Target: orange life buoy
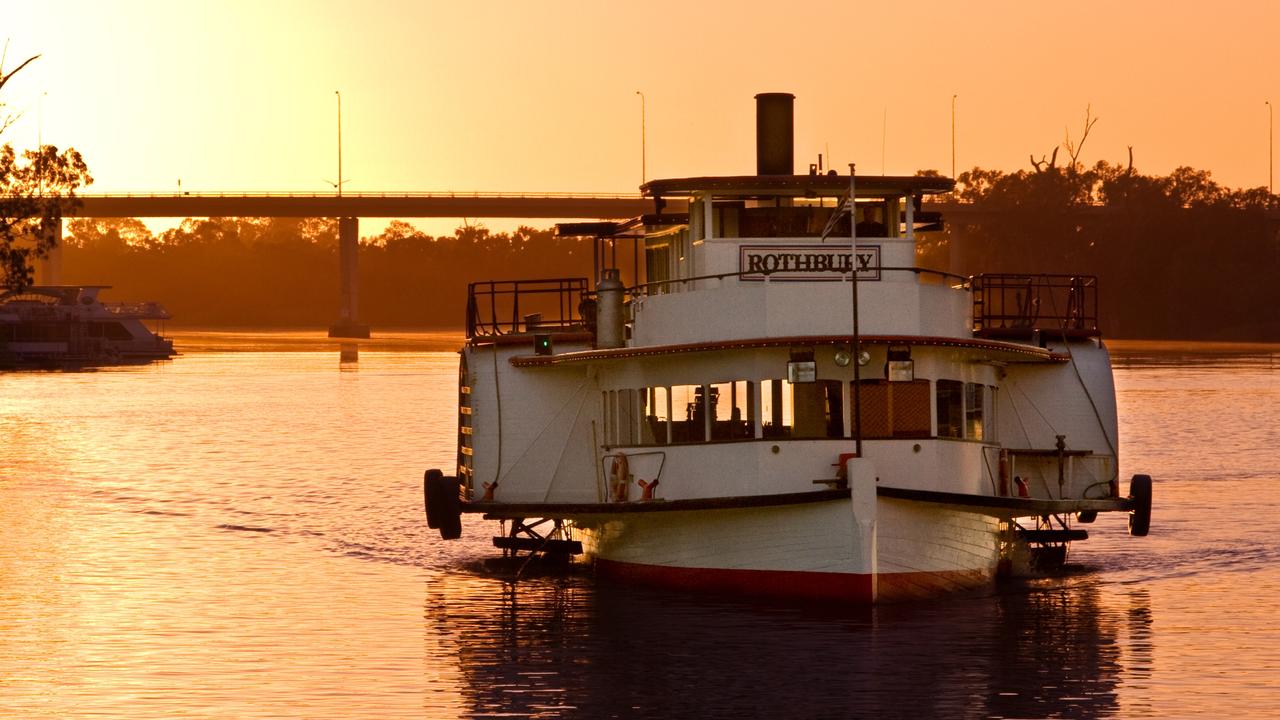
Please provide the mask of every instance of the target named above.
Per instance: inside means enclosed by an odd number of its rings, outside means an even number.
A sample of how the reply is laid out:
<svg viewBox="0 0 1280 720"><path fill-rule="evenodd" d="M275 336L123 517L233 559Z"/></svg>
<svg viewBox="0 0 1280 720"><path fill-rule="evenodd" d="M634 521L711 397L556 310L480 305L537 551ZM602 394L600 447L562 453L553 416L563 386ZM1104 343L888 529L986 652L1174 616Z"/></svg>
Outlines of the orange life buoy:
<svg viewBox="0 0 1280 720"><path fill-rule="evenodd" d="M610 475L612 480L613 500L617 502L624 502L628 501L630 478L628 456L619 453L613 456Z"/></svg>

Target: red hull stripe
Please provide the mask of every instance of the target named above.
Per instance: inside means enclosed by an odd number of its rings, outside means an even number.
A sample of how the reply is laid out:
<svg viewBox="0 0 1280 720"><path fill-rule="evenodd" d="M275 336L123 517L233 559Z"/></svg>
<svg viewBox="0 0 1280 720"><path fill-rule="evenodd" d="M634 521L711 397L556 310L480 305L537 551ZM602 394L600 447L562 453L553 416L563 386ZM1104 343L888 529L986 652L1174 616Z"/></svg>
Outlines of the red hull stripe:
<svg viewBox="0 0 1280 720"><path fill-rule="evenodd" d="M628 582L670 589L775 599L826 601L838 601L863 604L872 603L871 575L862 574L768 570L688 568L651 565L596 559L596 570L601 576ZM931 597L987 585L993 577L993 573L980 570L880 574L878 578L878 601L896 601Z"/></svg>

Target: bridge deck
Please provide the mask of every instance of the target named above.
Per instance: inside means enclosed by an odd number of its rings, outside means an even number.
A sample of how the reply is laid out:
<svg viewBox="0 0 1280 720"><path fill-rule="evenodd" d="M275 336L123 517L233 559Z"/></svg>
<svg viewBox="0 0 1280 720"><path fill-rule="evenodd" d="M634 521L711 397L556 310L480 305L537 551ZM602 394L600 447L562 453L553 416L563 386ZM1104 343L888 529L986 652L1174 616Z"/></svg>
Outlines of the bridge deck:
<svg viewBox="0 0 1280 720"><path fill-rule="evenodd" d="M73 214L84 217L334 217L395 218L456 217L519 218L628 218L652 211L653 202L638 195L513 194L389 193L344 194L340 197L333 194L203 194L185 193L164 195L79 195L82 204Z"/></svg>

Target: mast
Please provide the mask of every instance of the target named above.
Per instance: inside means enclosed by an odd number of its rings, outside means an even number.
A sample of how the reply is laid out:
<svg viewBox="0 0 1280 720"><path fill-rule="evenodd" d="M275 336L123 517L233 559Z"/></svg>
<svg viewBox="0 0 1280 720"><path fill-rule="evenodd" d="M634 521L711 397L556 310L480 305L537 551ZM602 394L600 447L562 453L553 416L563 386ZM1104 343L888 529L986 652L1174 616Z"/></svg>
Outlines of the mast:
<svg viewBox="0 0 1280 720"><path fill-rule="evenodd" d="M850 272L852 292L852 338L851 347L853 359L853 411L855 450L857 457L862 458L862 436L860 390L861 349L860 344L858 296L858 268L856 219L856 164L850 163L849 209L851 254L850 259Z"/></svg>

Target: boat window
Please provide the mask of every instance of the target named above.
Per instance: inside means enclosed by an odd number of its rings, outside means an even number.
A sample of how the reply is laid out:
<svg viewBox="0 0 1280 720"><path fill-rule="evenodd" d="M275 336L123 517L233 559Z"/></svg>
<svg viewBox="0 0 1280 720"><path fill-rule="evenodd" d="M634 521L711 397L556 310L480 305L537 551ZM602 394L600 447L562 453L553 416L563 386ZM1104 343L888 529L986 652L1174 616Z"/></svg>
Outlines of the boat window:
<svg viewBox="0 0 1280 720"><path fill-rule="evenodd" d="M930 436L930 388L928 380L920 379L909 382L891 382L881 379L861 381L859 394L861 417L861 431L864 439L921 438Z"/></svg>
<svg viewBox="0 0 1280 720"><path fill-rule="evenodd" d="M754 384L746 381L736 381L709 385L710 399L713 420L711 431L711 441L754 438Z"/></svg>
<svg viewBox="0 0 1280 720"><path fill-rule="evenodd" d="M744 206L744 201L721 201L713 203L713 236L717 238L739 238L739 218Z"/></svg>
<svg viewBox="0 0 1280 720"><path fill-rule="evenodd" d="M643 418L641 425L641 445L664 445L669 443L669 423L670 419L669 406L670 389L663 387L641 389L639 392L640 414Z"/></svg>
<svg viewBox="0 0 1280 720"><path fill-rule="evenodd" d="M671 291L670 284L664 282L671 279L671 247L669 243L645 247L646 274L645 283L663 283L656 285L648 285L646 292L650 295L663 294Z"/></svg>
<svg viewBox="0 0 1280 720"><path fill-rule="evenodd" d="M964 383L951 380L937 380L936 385L937 405L937 436L944 438L962 438L964 427Z"/></svg>
<svg viewBox="0 0 1280 720"><path fill-rule="evenodd" d="M762 433L764 438L781 438L790 437L793 423L791 384L785 380L776 380L771 379L760 382Z"/></svg>
<svg viewBox="0 0 1280 720"><path fill-rule="evenodd" d="M638 441L639 415L636 400L636 394L634 390L626 389L617 391L618 420L617 425L617 445L635 445Z"/></svg>
<svg viewBox="0 0 1280 720"><path fill-rule="evenodd" d="M761 405L763 438L838 438L845 437L842 386L839 380L819 380L814 382L793 384L780 378L761 381Z"/></svg>
<svg viewBox="0 0 1280 720"><path fill-rule="evenodd" d="M119 322L102 323L102 336L112 340L129 340L133 339L133 335Z"/></svg>
<svg viewBox="0 0 1280 720"><path fill-rule="evenodd" d="M616 414L615 416L614 391L603 391L603 441L606 446L615 444L614 431Z"/></svg>
<svg viewBox="0 0 1280 720"><path fill-rule="evenodd" d="M975 383L965 383L965 416L966 422L965 437L969 439L980 440L984 439L985 399L985 386Z"/></svg>
<svg viewBox="0 0 1280 720"><path fill-rule="evenodd" d="M701 442L706 440L706 418L703 385L683 385L671 387L671 403L672 413L671 434L672 442Z"/></svg>
<svg viewBox="0 0 1280 720"><path fill-rule="evenodd" d="M998 421L997 412L998 402L996 401L998 388L995 386L985 386L984 415L984 440L991 442L1000 440L997 436Z"/></svg>

